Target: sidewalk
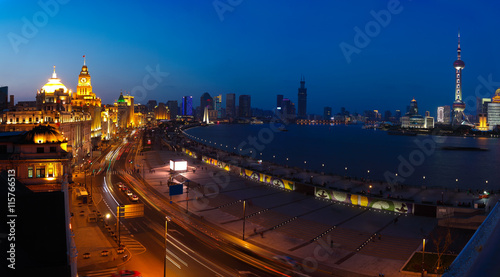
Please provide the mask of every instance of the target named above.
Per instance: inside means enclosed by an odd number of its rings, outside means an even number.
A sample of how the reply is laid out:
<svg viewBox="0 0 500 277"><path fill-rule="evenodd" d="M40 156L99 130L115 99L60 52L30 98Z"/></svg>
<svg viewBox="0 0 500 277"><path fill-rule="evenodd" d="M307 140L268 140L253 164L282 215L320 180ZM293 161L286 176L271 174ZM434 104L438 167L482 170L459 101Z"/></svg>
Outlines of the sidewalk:
<svg viewBox="0 0 500 277"><path fill-rule="evenodd" d="M240 238L243 230L243 211L241 199L247 199L245 235L246 241L271 251L292 257L299 262L318 269L309 271L320 270L342 276L375 276L382 272L387 276L406 276L398 272L406 261L419 247L423 236L430 233L437 224L437 219L412 216L400 216L397 224L393 223L397 215L355 207L347 206L321 200L295 192L284 191L263 185L226 172L216 167L204 164L199 161L175 152L153 150L136 157L135 164L141 164L143 159L147 160L144 176L151 188L163 195L163 199L155 199L154 203L167 208L169 201L168 188L165 184L169 171L168 163L170 159L186 159L190 166L194 165L197 170L179 174L176 179L189 179L189 212ZM186 192L182 195L173 196L171 201L186 210ZM381 238L371 242L374 233L381 233ZM334 180L333 184L346 185L342 180ZM217 176L226 181L217 183ZM149 191L149 187L143 187L143 191ZM363 185L355 182L354 187Z"/></svg>
<svg viewBox="0 0 500 277"><path fill-rule="evenodd" d="M94 204L83 204L81 200L76 200L75 189L77 186L71 190L70 201L70 210L73 215L71 221L75 237L75 242L78 253L77 260L78 272L81 277L88 273L95 271L107 271L112 272L116 270L118 266L125 263L122 257L127 254L130 257L127 250L121 254L117 253L118 244L111 238L110 233L104 227L104 220L100 217L95 217L97 221L89 221L89 216L98 214ZM107 255L103 256L103 252L107 251Z"/></svg>

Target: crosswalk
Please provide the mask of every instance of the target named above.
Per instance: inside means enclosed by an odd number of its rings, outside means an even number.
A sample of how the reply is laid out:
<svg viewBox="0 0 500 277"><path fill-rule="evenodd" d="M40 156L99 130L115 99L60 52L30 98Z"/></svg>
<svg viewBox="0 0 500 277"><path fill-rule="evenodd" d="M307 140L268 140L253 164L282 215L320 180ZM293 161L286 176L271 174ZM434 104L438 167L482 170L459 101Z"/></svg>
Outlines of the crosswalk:
<svg viewBox="0 0 500 277"><path fill-rule="evenodd" d="M146 249L141 243L129 236L122 236L121 239L121 241L129 251L132 255L136 255L144 253L146 250Z"/></svg>

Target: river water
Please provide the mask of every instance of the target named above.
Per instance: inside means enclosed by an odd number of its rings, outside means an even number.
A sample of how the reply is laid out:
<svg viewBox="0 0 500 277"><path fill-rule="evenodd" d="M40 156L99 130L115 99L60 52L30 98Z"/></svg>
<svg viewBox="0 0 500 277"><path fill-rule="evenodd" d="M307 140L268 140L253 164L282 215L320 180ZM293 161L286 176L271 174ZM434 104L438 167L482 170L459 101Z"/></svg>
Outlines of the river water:
<svg viewBox="0 0 500 277"><path fill-rule="evenodd" d="M500 140L496 138L484 138L437 136L410 136L388 135L386 131L367 129L362 129L360 125L286 125L287 131L281 131L273 125L266 124L256 125L233 124L229 125L220 125L190 128L186 131L195 140L229 151L238 152L245 155L252 155L258 159L272 161L285 165L339 175L345 175L387 181L397 179L398 183L420 186L442 186L450 188L496 190L500 190ZM488 150L485 151L445 150L441 147L475 147Z"/></svg>

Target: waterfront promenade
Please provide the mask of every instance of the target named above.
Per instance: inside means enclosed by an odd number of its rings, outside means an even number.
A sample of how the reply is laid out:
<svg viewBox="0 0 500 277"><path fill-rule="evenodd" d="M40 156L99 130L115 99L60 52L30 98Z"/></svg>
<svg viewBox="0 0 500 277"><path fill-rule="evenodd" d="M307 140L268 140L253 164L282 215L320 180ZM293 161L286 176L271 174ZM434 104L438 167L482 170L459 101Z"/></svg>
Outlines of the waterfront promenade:
<svg viewBox="0 0 500 277"><path fill-rule="evenodd" d="M163 201L169 201L168 190L164 181L170 176L168 165L170 159L186 159L190 167L189 171L175 176L176 180L183 182L189 187L189 199L186 194L172 197L172 204L182 208L189 207L189 213L238 237L242 237L243 227L243 209L241 200L245 199L247 203L245 237L248 242L294 258L299 262L314 267L323 272L330 272L337 276L377 276L378 272L390 276L405 276L399 271L413 252L421 247L422 239L428 237L437 225L438 220L434 218L411 216L403 216L378 210L369 210L360 207L343 205L295 192L281 190L234 175L186 156L179 152L163 151L157 146L142 156L137 156L135 164L145 164L144 176L150 186L142 188L146 191L153 190L155 194L163 196ZM428 201L438 201L446 195L433 191L408 188L402 187L384 193L399 193L400 197L407 197L421 195ZM326 186L340 186L344 188L359 189L366 185L364 182L346 180L342 178L313 174L313 180L323 180ZM462 201L462 193L448 192L446 194L448 200ZM294 169L275 167L275 171L298 170ZM224 183L217 183L217 177L224 176ZM214 184L219 188L213 191ZM303 173L297 171L297 176Z"/></svg>

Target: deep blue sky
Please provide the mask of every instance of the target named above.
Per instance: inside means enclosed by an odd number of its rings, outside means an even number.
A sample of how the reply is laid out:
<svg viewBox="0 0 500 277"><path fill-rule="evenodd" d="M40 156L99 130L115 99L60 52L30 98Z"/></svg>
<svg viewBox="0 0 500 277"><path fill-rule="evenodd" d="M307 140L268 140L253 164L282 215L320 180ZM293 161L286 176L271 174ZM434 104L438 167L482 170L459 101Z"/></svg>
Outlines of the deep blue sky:
<svg viewBox="0 0 500 277"><path fill-rule="evenodd" d="M343 42L354 46L355 26L363 30L373 19L371 11L387 10L389 1L283 1L213 0L205 1L64 1L44 24L41 6L35 1L1 1L0 18L0 85L9 85L9 93L16 95L16 100L33 100L37 89L41 88L51 76L52 66L56 64L58 75L69 88L75 90L78 75L82 65L82 55L86 55L94 91L107 104L118 98L121 89L131 91L142 83L148 67L169 73L156 88L148 91L143 103L150 99L161 101L180 100L183 95L193 95L197 106L202 93L206 91L213 95L231 93L252 95L252 106L267 109L275 108L277 94L282 94L296 102L300 76L305 75L308 92L308 113L322 114L324 106L332 106L335 113L344 105L351 112L372 109L386 110L405 109L413 97L417 99L421 110L430 110L433 115L438 105L452 105L454 94L454 70L452 65L456 57L457 31L460 27L462 38L462 58L466 64L463 74L463 87L464 99L474 95L481 83L477 77L492 78L500 88L499 17L500 4L496 1L400 1L399 13L391 15L390 22L372 37L370 42L356 54L350 55L350 64L343 54L339 45ZM38 30L15 49L10 41L13 35L22 36L23 18L33 23L33 15L38 15ZM213 4L229 2L240 4L219 16ZM487 89L479 87L481 95L492 95ZM474 108L468 113L476 114Z"/></svg>

